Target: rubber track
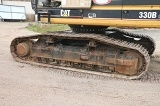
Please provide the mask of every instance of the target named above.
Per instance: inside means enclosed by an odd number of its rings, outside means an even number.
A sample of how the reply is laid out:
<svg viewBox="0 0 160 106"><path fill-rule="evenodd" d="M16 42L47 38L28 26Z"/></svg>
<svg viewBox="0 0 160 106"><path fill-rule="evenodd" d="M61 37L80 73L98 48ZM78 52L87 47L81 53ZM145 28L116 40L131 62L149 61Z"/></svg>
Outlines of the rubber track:
<svg viewBox="0 0 160 106"><path fill-rule="evenodd" d="M112 77L116 78L131 79L139 79L147 70L149 65L150 59L150 57L146 49L140 45L138 44L131 43L126 41L119 40L102 35L98 34L90 34L74 33L61 31L61 32L50 33L46 34L41 34L19 37L15 38L11 43L10 47L11 53L14 59L17 61L25 63L33 64L43 66L49 67L60 68L62 69L76 71L84 73L88 73L92 74ZM112 74L96 72L86 70L76 69L65 67L49 65L49 64L38 63L31 61L25 61L20 58L16 53L15 45L16 45L22 41L29 39L36 39L40 37L47 37L49 36L61 38L66 38L75 39L73 38L80 39L90 39L101 42L102 43L108 44L110 45L114 45L118 47L123 49L126 48L128 50L134 50L142 55L144 61L143 68L138 72L142 72L138 75L132 76L126 76L118 74Z"/></svg>

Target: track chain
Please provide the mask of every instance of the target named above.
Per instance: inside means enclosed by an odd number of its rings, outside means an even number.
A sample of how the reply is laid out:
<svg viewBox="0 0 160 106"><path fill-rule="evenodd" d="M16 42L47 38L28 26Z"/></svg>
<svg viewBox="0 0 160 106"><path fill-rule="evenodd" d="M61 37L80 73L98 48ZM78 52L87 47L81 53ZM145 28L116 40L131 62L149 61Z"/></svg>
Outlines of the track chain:
<svg viewBox="0 0 160 106"><path fill-rule="evenodd" d="M145 39L146 41L147 42L148 42L151 47L152 48L147 48L149 49L145 48L148 50L149 55L152 55L155 50L156 46L155 40L149 36L148 35L140 34L133 33L122 29L116 28L112 29L108 29L105 31L116 31L124 35L126 35L130 37L137 38ZM138 42L137 41L137 43L138 43Z"/></svg>
<svg viewBox="0 0 160 106"><path fill-rule="evenodd" d="M127 42L128 41L119 40L105 36L106 35L96 34L87 34L77 33L61 31L62 32L57 32L45 34L32 35L28 36L18 37L13 40L10 47L11 47L11 53L14 59L20 62L32 64L37 64L41 66L54 67L56 67L55 66L47 64L41 63L36 63L29 60L31 59L25 59L30 61L25 61L20 58L16 53L16 51L15 46L19 43L25 40L33 39L37 39L41 37L49 37L49 36L54 38L55 37L62 38L66 38L75 39L73 38L80 39L90 39L98 41L106 44L113 45L114 45L120 48L126 48L128 50L134 50L142 55L144 61L143 68L141 68L139 75L131 76L126 76L118 74L112 74L95 72L91 72L92 74L100 75L105 76L113 77L117 78L130 79L137 79L141 77L147 70L149 65L150 60L150 56L148 54L147 50L145 48L138 44ZM70 68L62 67L60 65L60 68L68 70L72 70ZM84 70L84 73L91 73L88 71ZM76 71L76 69L73 70Z"/></svg>

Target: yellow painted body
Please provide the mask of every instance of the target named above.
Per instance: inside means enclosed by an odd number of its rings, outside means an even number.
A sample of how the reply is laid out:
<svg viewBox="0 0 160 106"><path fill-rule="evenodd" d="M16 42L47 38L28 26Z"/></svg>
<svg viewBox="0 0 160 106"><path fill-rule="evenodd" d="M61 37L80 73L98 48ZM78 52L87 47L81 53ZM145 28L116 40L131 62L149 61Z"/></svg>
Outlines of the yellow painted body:
<svg viewBox="0 0 160 106"><path fill-rule="evenodd" d="M74 18L76 19L71 18L73 19L65 18L51 18L51 24L66 24L81 25L86 25L101 26L109 26L124 27L131 27L138 28L136 27L143 28L160 28L160 21L156 20L151 20L153 21L149 20L129 20L113 19L88 19L90 18L82 19L78 19ZM48 22L48 19L46 18L41 18L41 21L46 22Z"/></svg>
<svg viewBox="0 0 160 106"><path fill-rule="evenodd" d="M76 18L72 18L66 17L68 18L51 18L50 21L51 24L64 24L81 25L86 25L101 26L105 26L122 27L126 27L143 28L160 28L160 19L129 19L113 18L92 18L84 17L81 19ZM93 6L92 5L91 10L160 10L160 5L133 5L135 6L130 5L126 5L124 6ZM41 18L41 21L46 22L48 22L48 18Z"/></svg>

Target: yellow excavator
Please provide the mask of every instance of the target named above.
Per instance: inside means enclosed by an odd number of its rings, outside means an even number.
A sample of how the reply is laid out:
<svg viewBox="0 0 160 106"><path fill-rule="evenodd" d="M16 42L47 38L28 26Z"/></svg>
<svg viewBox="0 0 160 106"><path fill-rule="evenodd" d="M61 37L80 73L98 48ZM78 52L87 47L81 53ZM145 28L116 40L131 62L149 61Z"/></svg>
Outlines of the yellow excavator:
<svg viewBox="0 0 160 106"><path fill-rule="evenodd" d="M155 43L153 39L149 36L141 34L136 34L120 29L119 27L146 28L160 28L160 0L105 0L31 0L32 9L34 10L37 15L38 21L45 22L52 24L68 24L72 31L63 31L41 34L19 37L15 38L11 43L10 49L13 57L16 61L33 64L36 64L44 66L53 67L57 66L64 69L78 71L93 73L104 74L108 76L117 78L134 79L140 78L147 70L150 62L150 57L153 53L155 49Z"/></svg>

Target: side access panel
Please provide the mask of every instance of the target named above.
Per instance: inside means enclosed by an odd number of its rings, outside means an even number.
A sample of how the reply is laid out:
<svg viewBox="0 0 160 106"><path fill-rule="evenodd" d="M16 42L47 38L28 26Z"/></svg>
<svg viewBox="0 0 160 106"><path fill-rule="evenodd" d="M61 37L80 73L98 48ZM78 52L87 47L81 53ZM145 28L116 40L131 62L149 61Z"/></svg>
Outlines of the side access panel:
<svg viewBox="0 0 160 106"><path fill-rule="evenodd" d="M76 9L80 8L80 9L84 8L88 8L88 10L91 6L92 0L62 0L62 8L76 8Z"/></svg>

